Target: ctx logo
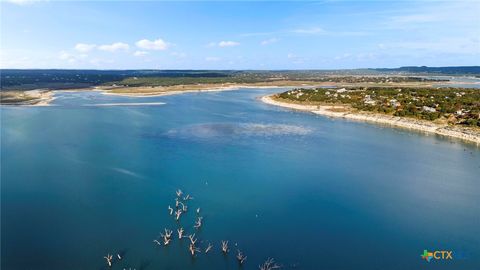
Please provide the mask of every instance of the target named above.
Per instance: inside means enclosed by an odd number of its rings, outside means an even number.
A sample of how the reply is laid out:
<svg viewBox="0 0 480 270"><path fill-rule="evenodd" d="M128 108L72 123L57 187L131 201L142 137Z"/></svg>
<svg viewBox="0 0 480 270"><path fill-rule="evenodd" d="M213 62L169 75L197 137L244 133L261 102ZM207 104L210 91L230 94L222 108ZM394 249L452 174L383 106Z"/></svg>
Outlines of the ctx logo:
<svg viewBox="0 0 480 270"><path fill-rule="evenodd" d="M437 251L429 252L428 250L424 250L423 253L424 254L421 254L422 259L424 259L428 262L430 262L432 258L436 260L452 260L453 258L453 254L452 256L453 251L447 251L443 250L441 251Z"/></svg>

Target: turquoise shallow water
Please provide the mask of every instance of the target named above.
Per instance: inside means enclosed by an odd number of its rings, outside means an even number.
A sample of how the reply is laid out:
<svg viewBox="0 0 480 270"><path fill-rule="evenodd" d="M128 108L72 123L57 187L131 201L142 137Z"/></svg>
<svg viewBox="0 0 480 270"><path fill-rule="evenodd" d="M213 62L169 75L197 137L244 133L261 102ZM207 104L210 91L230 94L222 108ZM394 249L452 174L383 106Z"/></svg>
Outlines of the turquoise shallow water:
<svg viewBox="0 0 480 270"><path fill-rule="evenodd" d="M478 147L441 137L363 123L332 119L270 106L257 101L256 97L282 89L245 89L238 91L198 93L149 98L130 98L107 96L96 93L59 93L52 107L1 107L1 126L1 269L107 269L103 255L122 252L124 260L114 263L112 269L134 268L141 269L239 269L234 257L235 243L248 257L243 269L258 269L258 264L271 256L287 269L479 269L480 258L480 152ZM159 247L151 242L165 227L173 229L177 227L166 207L174 204L176 187L196 197L189 203L191 210L201 206L205 226L197 234L203 246L210 240L215 249L209 254L192 259L188 253L188 243L175 240L167 247ZM451 261L424 262L419 255L425 250L453 250L458 256ZM130 106L96 107L79 105L115 102L166 102L159 106ZM193 230L194 213L190 210L180 222L189 232ZM229 240L232 252L224 257L219 250L220 240Z"/></svg>

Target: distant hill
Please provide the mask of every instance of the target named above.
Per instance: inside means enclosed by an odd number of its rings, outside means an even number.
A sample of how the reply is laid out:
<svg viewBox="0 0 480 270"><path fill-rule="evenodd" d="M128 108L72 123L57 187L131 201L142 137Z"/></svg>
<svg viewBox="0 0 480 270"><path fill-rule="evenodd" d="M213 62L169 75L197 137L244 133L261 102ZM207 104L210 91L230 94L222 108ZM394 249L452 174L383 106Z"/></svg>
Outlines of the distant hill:
<svg viewBox="0 0 480 270"><path fill-rule="evenodd" d="M117 82L129 77L165 77L169 78L190 77L196 78L200 77L205 78L228 77L236 71L218 71L196 70L82 70L60 69L0 69L0 89L5 90L11 89L22 90L26 90L42 88L49 89L68 89L89 87L111 82Z"/></svg>

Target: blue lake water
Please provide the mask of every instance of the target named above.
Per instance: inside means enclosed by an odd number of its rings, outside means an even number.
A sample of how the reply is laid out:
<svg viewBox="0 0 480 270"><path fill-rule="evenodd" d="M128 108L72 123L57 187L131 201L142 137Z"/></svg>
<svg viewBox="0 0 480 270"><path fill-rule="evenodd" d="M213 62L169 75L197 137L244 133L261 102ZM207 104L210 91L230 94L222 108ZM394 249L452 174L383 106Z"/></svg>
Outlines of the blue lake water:
<svg viewBox="0 0 480 270"><path fill-rule="evenodd" d="M441 87L452 87L473 88L480 88L480 78L472 76L425 76L426 78L433 79L449 80L451 82L447 83L443 83L439 82L437 85Z"/></svg>
<svg viewBox="0 0 480 270"><path fill-rule="evenodd" d="M58 93L53 107L1 107L1 269L108 269L103 256L109 253L124 255L122 260L114 262L112 269L240 269L235 257L236 248L241 249L248 257L242 269L257 269L260 263L271 256L286 269L480 269L480 149L476 146L438 136L358 122L332 119L275 107L261 103L257 97L283 89L245 89L237 91L195 93L161 97L135 98L108 96L96 92ZM211 253L190 257L187 240L174 239L168 247L160 247L152 242L164 228L176 229L178 225L168 213L167 206L173 205L177 187L195 197L189 203L190 209L179 221L188 233L193 232L194 210L199 206L204 217L203 227L197 233L202 249L209 241L215 245ZM454 250L454 260L423 261L420 256L424 250ZM158 106L80 106L85 105L124 102L165 102ZM220 240L229 240L231 252L225 257L220 251Z"/></svg>

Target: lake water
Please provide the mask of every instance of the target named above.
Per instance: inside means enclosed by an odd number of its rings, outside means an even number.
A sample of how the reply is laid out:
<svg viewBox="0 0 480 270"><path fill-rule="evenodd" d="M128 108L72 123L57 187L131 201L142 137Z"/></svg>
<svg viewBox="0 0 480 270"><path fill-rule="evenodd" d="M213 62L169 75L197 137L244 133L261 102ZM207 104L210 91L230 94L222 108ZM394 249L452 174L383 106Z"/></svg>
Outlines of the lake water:
<svg viewBox="0 0 480 270"><path fill-rule="evenodd" d="M477 146L442 137L358 122L327 118L266 105L258 101L257 97L283 89L244 89L237 91L198 93L146 98L108 97L97 92L79 93L58 93L53 107L1 107L1 269L107 269L104 255L122 253L124 259L114 262L112 269L240 269L235 257L236 248L241 249L248 257L242 269L258 269L258 265L270 256L287 269L480 269L480 150ZM188 233L193 232L194 210L199 206L204 220L201 230L196 233L203 249L209 241L214 244L213 251L192 259L188 251L188 240L175 239L165 248L152 242L164 228L176 229L178 225L168 213L167 205L173 206L177 187L195 197L188 204L190 209L179 221ZM424 250L453 250L455 259L424 261L420 256ZM86 104L164 102L156 106L80 106ZM220 251L220 240L229 240L231 252L225 257Z"/></svg>

